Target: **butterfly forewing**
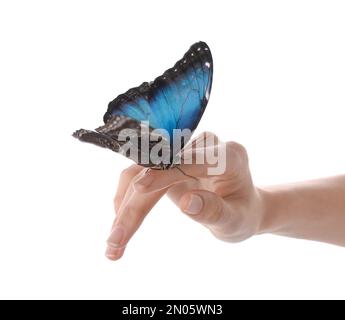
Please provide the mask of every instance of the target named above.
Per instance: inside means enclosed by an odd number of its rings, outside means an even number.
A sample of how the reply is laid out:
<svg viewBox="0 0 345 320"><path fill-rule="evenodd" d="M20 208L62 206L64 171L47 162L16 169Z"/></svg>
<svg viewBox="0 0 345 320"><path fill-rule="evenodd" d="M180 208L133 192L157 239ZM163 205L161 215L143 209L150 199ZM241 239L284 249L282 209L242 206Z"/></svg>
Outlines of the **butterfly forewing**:
<svg viewBox="0 0 345 320"><path fill-rule="evenodd" d="M169 160L171 161L180 150L177 146L181 148L185 145L191 134L181 142L176 144L177 135L173 133L178 129L183 130L188 130L192 133L196 129L208 102L212 84L213 68L213 62L210 50L206 43L198 42L193 45L175 65L151 82L145 82L139 86L132 88L109 103L107 111L103 118L105 124L95 131L80 129L73 135L80 140L104 147L120 153L124 144L118 141L121 130L128 129L133 129L131 135L139 134L137 141L141 142L144 138L141 129L146 126L149 140L148 150L143 150L143 145L136 145L136 152L144 154L146 160L149 155L149 163L143 163L143 157L136 157L125 155L143 166L167 167L166 160L160 164L160 156L151 156L153 151L159 142L167 142L170 146ZM157 135L161 136L161 139L157 139ZM140 123L144 121L144 126Z"/></svg>

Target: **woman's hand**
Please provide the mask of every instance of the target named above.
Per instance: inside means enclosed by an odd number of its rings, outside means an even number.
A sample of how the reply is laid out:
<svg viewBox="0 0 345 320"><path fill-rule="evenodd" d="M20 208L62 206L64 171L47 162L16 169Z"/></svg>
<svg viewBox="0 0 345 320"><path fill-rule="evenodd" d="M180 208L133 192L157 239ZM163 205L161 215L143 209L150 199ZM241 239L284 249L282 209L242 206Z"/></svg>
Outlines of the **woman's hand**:
<svg viewBox="0 0 345 320"><path fill-rule="evenodd" d="M167 194L180 209L184 213L194 220L204 225L218 239L230 242L236 242L244 240L260 232L264 217L264 210L260 192L254 187L249 169L247 152L243 146L234 142L221 143L213 134L206 133L199 136L185 152L193 157L193 164L182 164L178 167L163 171L159 170L148 170L134 164L122 172L114 202L116 215L111 234L107 242L108 246L106 256L112 260L118 260L123 254L126 246L148 213L164 194ZM225 171L219 175L209 175L209 170L213 166L208 164L194 164L198 153L223 147L224 152L221 160L225 165ZM205 140L210 141L210 136L214 142L212 146L198 148L198 142Z"/></svg>

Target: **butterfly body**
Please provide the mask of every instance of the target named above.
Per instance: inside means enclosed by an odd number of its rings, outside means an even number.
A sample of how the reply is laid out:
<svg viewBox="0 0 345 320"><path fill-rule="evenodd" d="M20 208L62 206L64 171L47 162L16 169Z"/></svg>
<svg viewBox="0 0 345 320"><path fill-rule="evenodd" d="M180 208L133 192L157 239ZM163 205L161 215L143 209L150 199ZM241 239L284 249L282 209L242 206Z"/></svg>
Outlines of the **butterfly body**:
<svg viewBox="0 0 345 320"><path fill-rule="evenodd" d="M105 124L93 131L81 129L72 135L82 141L91 143L123 154L143 166L162 169L167 169L173 166L180 152L197 126L207 105L212 85L213 63L210 50L206 43L198 42L193 45L175 65L151 82L144 82L140 86L132 88L117 97L109 103L108 108L103 118ZM189 135L181 137L179 131L188 131ZM159 146L161 150L157 151Z"/></svg>

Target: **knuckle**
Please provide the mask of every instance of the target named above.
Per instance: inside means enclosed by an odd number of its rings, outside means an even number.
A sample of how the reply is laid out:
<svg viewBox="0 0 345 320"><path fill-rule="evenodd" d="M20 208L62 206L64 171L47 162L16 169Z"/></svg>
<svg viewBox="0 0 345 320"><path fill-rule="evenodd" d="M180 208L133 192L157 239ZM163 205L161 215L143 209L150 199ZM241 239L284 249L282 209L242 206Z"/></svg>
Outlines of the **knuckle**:
<svg viewBox="0 0 345 320"><path fill-rule="evenodd" d="M206 141L206 144L210 144L214 145L218 143L219 139L217 135L210 131L205 131L201 133L194 139L193 138L193 142L196 143L202 142L204 144Z"/></svg>
<svg viewBox="0 0 345 320"><path fill-rule="evenodd" d="M210 131L204 131L203 134L205 138L213 138L218 140L218 136L212 132Z"/></svg>
<svg viewBox="0 0 345 320"><path fill-rule="evenodd" d="M127 208L128 212L139 214L143 212L144 211L142 207L135 204L135 203L132 203L128 204Z"/></svg>
<svg viewBox="0 0 345 320"><path fill-rule="evenodd" d="M243 162L243 160L247 162L248 160L248 155L245 147L242 145L238 143L233 141L230 141L226 143L226 149L228 157L235 156L239 157Z"/></svg>
<svg viewBox="0 0 345 320"><path fill-rule="evenodd" d="M120 179L125 179L129 177L129 174L128 169L126 169L122 171L120 175Z"/></svg>
<svg viewBox="0 0 345 320"><path fill-rule="evenodd" d="M120 175L121 179L126 179L131 178L136 172L137 174L138 168L137 170L137 165L134 164L129 167L123 170Z"/></svg>
<svg viewBox="0 0 345 320"><path fill-rule="evenodd" d="M217 146L219 143L219 139L217 135L211 132L207 131L206 130L203 134L204 139L205 147Z"/></svg>
<svg viewBox="0 0 345 320"><path fill-rule="evenodd" d="M244 241L249 238L247 236L242 234L238 235L234 235L230 233L222 232L217 230L210 229L210 230L214 237L221 241L227 242L230 243L239 243Z"/></svg>
<svg viewBox="0 0 345 320"><path fill-rule="evenodd" d="M215 233L212 229L211 232L214 236L216 238L219 240L226 242L231 242L231 241L228 235L222 233L216 232Z"/></svg>

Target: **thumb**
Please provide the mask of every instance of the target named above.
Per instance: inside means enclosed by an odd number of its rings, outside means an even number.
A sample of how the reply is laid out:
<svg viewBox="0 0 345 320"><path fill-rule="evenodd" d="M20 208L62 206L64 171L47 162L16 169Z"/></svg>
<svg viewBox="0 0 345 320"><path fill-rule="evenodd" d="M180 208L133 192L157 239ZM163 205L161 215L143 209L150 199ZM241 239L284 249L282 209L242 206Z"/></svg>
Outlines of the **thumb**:
<svg viewBox="0 0 345 320"><path fill-rule="evenodd" d="M205 225L215 227L223 224L226 220L225 211L226 203L222 198L215 193L203 190L194 190L185 194L184 194L180 200L180 204L179 205L180 209L194 220Z"/></svg>

